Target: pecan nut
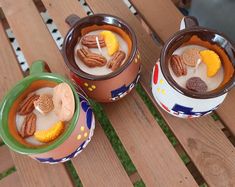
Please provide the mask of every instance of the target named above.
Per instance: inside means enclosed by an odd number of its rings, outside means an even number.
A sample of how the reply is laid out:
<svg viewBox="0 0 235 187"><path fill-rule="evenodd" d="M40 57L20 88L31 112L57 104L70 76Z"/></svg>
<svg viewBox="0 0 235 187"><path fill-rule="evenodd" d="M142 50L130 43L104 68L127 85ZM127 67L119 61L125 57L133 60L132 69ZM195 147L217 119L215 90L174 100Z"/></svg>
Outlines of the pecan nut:
<svg viewBox="0 0 235 187"><path fill-rule="evenodd" d="M98 41L100 45L100 47L105 47L106 45L104 39L104 37L100 35L85 35L81 40L82 45L83 45L89 48L98 48L98 47L97 43L96 38L98 38Z"/></svg>
<svg viewBox="0 0 235 187"><path fill-rule="evenodd" d="M103 56L96 53L91 52L87 47L82 47L82 48L77 50L77 54L81 61L83 61L84 64L90 67L100 67L104 66L107 62L106 58Z"/></svg>
<svg viewBox="0 0 235 187"><path fill-rule="evenodd" d="M34 110L34 101L36 101L39 97L40 96L35 94L31 94L27 96L20 105L18 109L18 114L21 115L26 115L30 113Z"/></svg>
<svg viewBox="0 0 235 187"><path fill-rule="evenodd" d="M120 67L122 63L126 56L126 55L123 51L119 50L120 51L115 52L113 55L112 59L110 59L107 65L108 68L111 68L112 71L114 71Z"/></svg>
<svg viewBox="0 0 235 187"><path fill-rule="evenodd" d="M181 56L176 55L172 55L170 61L170 63L172 70L177 77L185 75L187 75L187 68L183 61Z"/></svg>
<svg viewBox="0 0 235 187"><path fill-rule="evenodd" d="M33 135L35 133L36 129L36 122L37 116L33 113L29 114L25 117L25 118L21 127L19 134L20 134L22 138L26 138Z"/></svg>

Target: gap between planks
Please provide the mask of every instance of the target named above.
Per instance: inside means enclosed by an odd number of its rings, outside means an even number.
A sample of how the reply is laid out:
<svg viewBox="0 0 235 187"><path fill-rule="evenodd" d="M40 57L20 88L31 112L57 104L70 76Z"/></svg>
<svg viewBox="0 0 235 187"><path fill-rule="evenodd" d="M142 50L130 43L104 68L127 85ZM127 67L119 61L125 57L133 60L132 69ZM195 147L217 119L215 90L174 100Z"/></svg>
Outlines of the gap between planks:
<svg viewBox="0 0 235 187"><path fill-rule="evenodd" d="M35 60L43 56L48 63L51 64L51 70L61 74L65 74L63 59L55 45L44 24L34 5L31 1L25 1L21 0L18 4L13 6L14 2L13 0L4 3L3 9L9 23L24 53L26 58L30 63ZM83 167L83 171L79 173L84 173L81 178L83 185L89 184L93 181L93 186L98 184L102 185L109 175L110 179L106 181L106 185L113 185L122 184L125 186L131 186L132 184L127 174L126 174L111 146L103 132L97 123L96 133L94 138L100 139L100 141L92 141L80 156L76 157L73 161L77 160L81 162L80 166L83 164L88 168L89 167L91 169L87 170ZM93 176L93 180L89 177L93 171L93 175L101 176L97 182ZM23 28L18 25L24 23L27 18L28 25ZM21 163L19 169L25 170L26 166L24 168ZM39 40L33 36L43 37L43 39ZM19 16L20 18L16 21L14 16ZM38 46L43 46L43 49L38 50ZM94 155L92 150L96 150L96 154ZM30 28L29 28L31 24L35 26ZM25 158L24 162L30 158ZM29 42L28 37L32 39ZM16 14L12 15L12 11ZM56 169L56 165L52 167ZM38 167L44 164L37 165ZM61 65L57 66L59 62ZM64 185L61 182L60 185ZM103 167L105 164L106 168ZM35 171L37 169L35 166ZM60 170L57 168L58 172ZM62 179L64 177L59 177ZM90 151L88 151L90 147ZM77 167L81 168L77 165ZM99 170L99 172L95 171ZM84 178L88 178L84 180ZM33 179L31 182L33 183Z"/></svg>
<svg viewBox="0 0 235 187"><path fill-rule="evenodd" d="M12 161L11 157L8 147L5 145L1 146L0 147L0 173L2 173L6 171L14 166L13 159Z"/></svg>
<svg viewBox="0 0 235 187"><path fill-rule="evenodd" d="M180 160L176 162L180 165L177 165L181 167L182 167L182 171L185 171L186 176L187 174L188 176L180 182L184 182L192 180L191 175L188 175L188 173L183 169L184 167L181 161ZM165 136L164 134L163 138L164 136L166 140L164 140L164 142L168 142L167 145L170 145L168 141ZM63 14L62 10L61 12L60 10L60 15ZM177 155L177 153L173 153L175 152L173 150L172 153ZM159 127L156 126L155 128L157 129ZM63 11L65 9L63 6ZM147 111L146 109L146 113L149 113ZM147 117L152 118L150 116ZM162 131L158 131L161 132L162 134ZM173 149L168 149L170 150L174 149L172 148ZM167 182L170 180L168 179L167 178L168 181ZM178 156L177 159L179 159ZM180 162L182 164L179 164ZM68 4L70 4L69 2ZM54 5L53 7L55 7ZM139 98L138 96L137 98ZM195 184L194 182L193 184ZM73 10L73 7L72 8Z"/></svg>
<svg viewBox="0 0 235 187"><path fill-rule="evenodd" d="M0 181L0 186L5 187L25 187L25 186L21 184L21 182L19 178L19 176L17 172L15 172L5 177L1 180Z"/></svg>
<svg viewBox="0 0 235 187"><path fill-rule="evenodd" d="M17 169L18 173L20 176L20 180L24 186L31 186L36 183L39 185L46 185L51 178L55 178L55 182L54 185L62 186L66 185L68 186L72 186L69 178L65 170L62 165L58 165L53 168L48 165L39 164L39 163L27 157L11 151L12 156L8 156L8 159L12 159L12 157ZM1 98L18 80L23 78L22 74L18 65L15 55L12 50L11 46L8 40L5 32L1 23L0 24L0 36L1 43L0 47L1 55L0 54L1 66L5 67L1 74L4 78L0 80L2 87L0 94ZM28 174L30 174L30 178L29 179ZM29 170L30 167L33 170ZM57 172L55 175L55 170Z"/></svg>
<svg viewBox="0 0 235 187"><path fill-rule="evenodd" d="M234 158L235 160L234 149L232 145L218 127L216 127L214 122L210 116L203 117L199 119L185 120L176 118L167 114L160 109L160 111L168 123L172 130L199 170L210 185L216 184L227 185L234 183L235 177L231 174L235 171ZM121 2L117 1L110 3L107 1L87 0L87 1L91 8L97 12L101 12L105 6L107 8L105 13L119 14L120 17L125 18L126 22L130 22L136 33L143 41L139 43L142 59L144 58L146 63L144 65L142 73L149 76L157 56L159 57L160 49L155 46L152 41L143 34L141 28L137 26L134 21L133 15L131 15L125 11L123 6L121 6ZM152 15L153 14L159 11L162 19L155 18L153 21L164 21L166 16L171 17L174 6L165 6L164 3L172 3L169 1L161 1L159 0L150 2L157 3L158 6L153 6L157 4L152 4L152 6L141 6L146 8L149 7L153 9ZM149 77L142 76L141 83L153 101L154 101L149 86ZM213 168L218 166L219 167L223 166L223 175L218 175L221 177L214 177L215 174L221 171L214 171ZM172 30L168 28L159 28L163 30L165 29ZM159 109L158 105L155 102L155 106ZM145 4L151 1L144 1ZM150 11L147 8L146 11ZM154 54L151 52L154 51Z"/></svg>
<svg viewBox="0 0 235 187"><path fill-rule="evenodd" d="M161 0L148 0L145 4L145 6L143 6L143 1L138 0L132 1L134 0L130 0L132 4L138 11L145 22L149 29L156 33L161 38L163 42L167 41L170 36L179 29L179 24L181 20L183 17L181 13L180 12L171 1L172 0L159 1ZM233 105L231 105L231 103L235 103L235 92L233 89L228 95L225 100L221 105L216 111L215 113L219 115L220 117L220 122L216 123L221 129L226 128L230 130L233 135L235 135L235 131L234 122L235 118L233 114L232 115L233 109ZM157 2L160 8L165 11L156 11L156 7L150 5L152 5ZM159 17L164 18L164 21L160 21L163 19L156 19ZM165 16L168 12L170 16ZM154 15L153 13L154 10ZM143 12L145 13L140 13Z"/></svg>

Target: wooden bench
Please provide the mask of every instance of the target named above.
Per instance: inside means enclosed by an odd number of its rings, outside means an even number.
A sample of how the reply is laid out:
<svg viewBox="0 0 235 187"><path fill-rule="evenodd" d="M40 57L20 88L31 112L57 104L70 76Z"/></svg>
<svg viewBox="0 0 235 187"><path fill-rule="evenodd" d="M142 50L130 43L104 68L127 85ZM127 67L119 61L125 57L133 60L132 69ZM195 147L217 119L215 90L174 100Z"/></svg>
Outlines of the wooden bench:
<svg viewBox="0 0 235 187"><path fill-rule="evenodd" d="M137 170L133 173L128 173L124 168L99 122L97 120L94 137L88 146L82 153L72 160L72 164L76 171L83 186L131 186L138 180L142 180L146 186L197 186L204 183L210 186L233 186L235 182L235 161L234 136L235 130L234 121L235 91L231 92L225 102L216 112L219 116L220 120L215 121L211 115L197 119L186 120L175 118L162 111L154 101L150 88L150 77L152 68L159 56L161 48L143 27L143 21L148 26L150 31L160 39L161 45L177 30L182 16L170 0L133 0L132 3L137 10L138 16L133 15L122 1L106 0L85 0L93 13L109 13L123 18L135 30L138 40L138 45L142 58L143 68L139 87L143 88L148 97L143 98L135 89L130 95L115 103L109 104L101 104L118 137ZM42 59L49 64L52 71L66 76L67 71L62 56L39 13L41 9L46 9L56 24L60 33L64 37L69 28L64 20L69 15L73 13L83 17L87 15L78 0L45 0L33 2L32 0L0 0L0 6L4 14L0 24L0 52L1 76L0 83L1 87L0 94L1 98L18 81L24 77L5 32L6 27L11 28L29 65L35 60ZM9 151L5 145L0 146L0 173L15 166L16 171L0 180L0 186L76 186L71 174L67 169L66 164L48 165L39 163L25 156ZM178 144L174 147L167 138L153 115L155 109L160 112L161 116L167 124L178 140ZM186 153L191 160L185 165L180 156ZM154 106L152 110L143 102L147 100ZM125 115L128 110L128 116Z"/></svg>

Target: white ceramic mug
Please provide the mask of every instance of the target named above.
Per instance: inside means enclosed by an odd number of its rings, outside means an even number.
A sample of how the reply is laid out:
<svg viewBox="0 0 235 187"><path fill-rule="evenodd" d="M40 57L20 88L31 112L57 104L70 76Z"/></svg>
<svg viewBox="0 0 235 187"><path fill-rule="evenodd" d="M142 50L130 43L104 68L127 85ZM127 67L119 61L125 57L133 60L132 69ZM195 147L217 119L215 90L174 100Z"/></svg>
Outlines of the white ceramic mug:
<svg viewBox="0 0 235 187"><path fill-rule="evenodd" d="M164 110L173 115L178 117L185 118L199 117L210 113L217 108L222 103L226 96L229 90L234 86L234 82L235 76L234 77L235 55L235 49L233 45L227 37L222 34L215 31L207 28L199 27L197 20L193 17L183 17L180 27L180 31L174 34L165 44L161 52L160 59L156 63L153 69L152 80L152 92L154 97L157 102ZM214 90L203 93L199 93L184 89L177 84L171 76L168 67L169 59L173 52L183 44L186 42L192 44L197 44L205 47L215 51L220 57L224 68L224 79L220 86Z"/></svg>

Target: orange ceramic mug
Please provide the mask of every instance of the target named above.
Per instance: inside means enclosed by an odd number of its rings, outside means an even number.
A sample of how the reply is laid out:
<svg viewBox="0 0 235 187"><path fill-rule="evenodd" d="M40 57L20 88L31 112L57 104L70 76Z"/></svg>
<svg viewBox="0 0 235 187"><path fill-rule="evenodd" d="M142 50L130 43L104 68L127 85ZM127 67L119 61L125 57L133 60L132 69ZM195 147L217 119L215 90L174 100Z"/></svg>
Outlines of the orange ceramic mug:
<svg viewBox="0 0 235 187"><path fill-rule="evenodd" d="M70 15L66 20L71 27L66 36L64 42L62 50L66 65L70 70L71 78L85 91L89 98L91 98L99 102L112 102L124 97L126 95L132 90L138 81L140 76L140 69L141 65L140 60L140 55L137 49L137 42L136 37L134 32L129 25L119 18L111 15L103 14L97 14L85 17L80 19L77 15ZM80 41L81 37L89 32L96 30L110 30L117 33L119 35L126 41L128 45L129 53L126 60L124 64L116 70L109 74L105 75L99 75L99 76L90 74L83 71L77 66L75 61L74 52L76 44Z"/></svg>

